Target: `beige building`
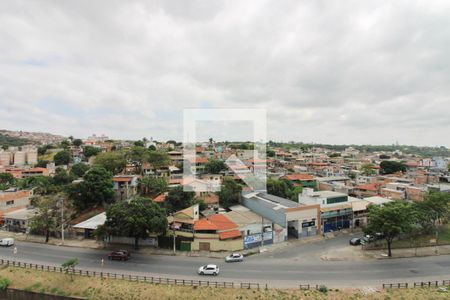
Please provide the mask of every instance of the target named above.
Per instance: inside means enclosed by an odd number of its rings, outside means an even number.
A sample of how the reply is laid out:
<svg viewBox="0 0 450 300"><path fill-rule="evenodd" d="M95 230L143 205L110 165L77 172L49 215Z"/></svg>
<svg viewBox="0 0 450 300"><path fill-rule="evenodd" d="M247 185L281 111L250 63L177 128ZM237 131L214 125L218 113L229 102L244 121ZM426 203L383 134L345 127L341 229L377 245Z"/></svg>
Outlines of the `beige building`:
<svg viewBox="0 0 450 300"><path fill-rule="evenodd" d="M11 152L7 151L1 151L0 154L0 165L3 166L10 166L12 161L12 157Z"/></svg>

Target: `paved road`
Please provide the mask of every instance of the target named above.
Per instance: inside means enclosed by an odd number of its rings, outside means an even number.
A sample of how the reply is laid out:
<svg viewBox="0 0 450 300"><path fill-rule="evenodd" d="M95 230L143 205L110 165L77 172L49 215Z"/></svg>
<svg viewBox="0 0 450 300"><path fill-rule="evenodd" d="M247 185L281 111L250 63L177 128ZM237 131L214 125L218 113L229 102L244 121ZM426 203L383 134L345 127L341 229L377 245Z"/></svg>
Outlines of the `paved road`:
<svg viewBox="0 0 450 300"><path fill-rule="evenodd" d="M202 264L213 263L219 265L221 272L219 277L210 279L219 281L252 282L267 283L272 286L287 287L296 286L300 283L305 284L324 284L328 286L342 287L359 286L378 286L385 282L406 282L450 279L450 255L416 258L382 260L330 261L323 261L314 258L314 254L320 248L336 246L337 244L347 242L347 238L339 238L319 243L287 248L274 253L266 253L249 257L242 263L224 263L222 259L195 257L132 254L132 259L126 262L107 260L108 251L46 245L34 243L16 242L18 253L14 256L12 248L0 248L0 257L8 259L16 258L21 261L59 266L68 258L76 256L79 260L79 268L98 271L102 270L101 265L101 258L105 259L104 272L147 275L185 279L196 279L201 278L196 273L197 268Z"/></svg>

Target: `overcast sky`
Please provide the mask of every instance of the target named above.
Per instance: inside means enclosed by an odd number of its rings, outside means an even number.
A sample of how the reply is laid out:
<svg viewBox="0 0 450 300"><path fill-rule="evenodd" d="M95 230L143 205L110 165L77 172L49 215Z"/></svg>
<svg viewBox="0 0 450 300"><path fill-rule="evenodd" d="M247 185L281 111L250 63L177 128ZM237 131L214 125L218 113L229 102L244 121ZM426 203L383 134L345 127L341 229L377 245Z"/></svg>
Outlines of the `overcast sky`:
<svg viewBox="0 0 450 300"><path fill-rule="evenodd" d="M274 140L332 143L383 144L450 145L450 1L359 1L331 0L291 1L91 1L35 1L1 0L0 5L0 129L39 131L82 137L95 133L117 138L139 139L145 136L162 140L182 138L183 108L267 108L268 138Z"/></svg>

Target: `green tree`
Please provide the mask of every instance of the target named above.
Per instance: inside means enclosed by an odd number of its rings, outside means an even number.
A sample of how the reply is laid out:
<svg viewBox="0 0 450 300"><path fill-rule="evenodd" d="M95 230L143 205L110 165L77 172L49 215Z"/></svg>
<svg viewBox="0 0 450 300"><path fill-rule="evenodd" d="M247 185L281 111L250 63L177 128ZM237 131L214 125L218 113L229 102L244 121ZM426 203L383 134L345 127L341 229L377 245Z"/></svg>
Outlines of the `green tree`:
<svg viewBox="0 0 450 300"><path fill-rule="evenodd" d="M74 183L69 186L68 191L69 196L73 201L76 208L80 211L93 205L100 205L104 203L111 203L113 196L113 189L112 174L102 167L94 166L83 176L83 181L78 183Z"/></svg>
<svg viewBox="0 0 450 300"><path fill-rule="evenodd" d="M34 189L34 194L41 195L46 195L51 194L55 192L55 189L51 182L51 178L49 177L38 175L40 176L34 176L25 178L20 180L19 183L19 187L22 189Z"/></svg>
<svg viewBox="0 0 450 300"><path fill-rule="evenodd" d="M388 251L388 256L391 257L392 253L391 248L393 240L397 237L403 234L407 234L413 230L416 220L416 215L413 207L411 203L397 201L393 201L382 206L369 205L368 210L368 224L364 231L367 234L373 235L377 233L382 233L387 243Z"/></svg>
<svg viewBox="0 0 450 300"><path fill-rule="evenodd" d="M367 176L371 176L376 175L376 171L373 169L373 165L371 164L365 164L361 166L360 170L363 175Z"/></svg>
<svg viewBox="0 0 450 300"><path fill-rule="evenodd" d="M219 204L223 207L227 209L231 206L238 204L239 204L242 190L242 186L237 183L231 178L226 177L223 181L221 189L218 193L219 199Z"/></svg>
<svg viewBox="0 0 450 300"><path fill-rule="evenodd" d="M143 147L145 146L144 142L140 140L134 142L134 146Z"/></svg>
<svg viewBox="0 0 450 300"><path fill-rule="evenodd" d="M48 163L50 163L50 161L46 160L42 160L40 158L35 166L36 167L46 168Z"/></svg>
<svg viewBox="0 0 450 300"><path fill-rule="evenodd" d="M55 169L55 174L52 179L52 183L55 185L61 186L62 185L66 185L72 182L75 179L70 175L69 175L65 169L59 167Z"/></svg>
<svg viewBox="0 0 450 300"><path fill-rule="evenodd" d="M68 149L70 145L70 141L66 140L64 140L60 143L60 147L67 150Z"/></svg>
<svg viewBox="0 0 450 300"><path fill-rule="evenodd" d="M276 153L275 152L274 150L270 149L268 149L267 152L267 157L274 157Z"/></svg>
<svg viewBox="0 0 450 300"><path fill-rule="evenodd" d="M162 193L167 191L168 187L168 183L166 179L161 177L148 176L144 176L141 180L140 185L141 189L141 193L145 195L149 195L154 196Z"/></svg>
<svg viewBox="0 0 450 300"><path fill-rule="evenodd" d="M151 145L147 148L151 151L156 151L156 147L153 145Z"/></svg>
<svg viewBox="0 0 450 300"><path fill-rule="evenodd" d="M16 181L13 175L9 173L0 173L0 184L7 186L11 186L14 185Z"/></svg>
<svg viewBox="0 0 450 300"><path fill-rule="evenodd" d="M143 164L149 160L149 150L142 146L134 146L126 153L126 157L127 161L133 164L135 168L135 172L138 174L142 174L142 168Z"/></svg>
<svg viewBox="0 0 450 300"><path fill-rule="evenodd" d="M84 176L84 174L88 171L90 167L86 164L82 163L76 163L78 164L74 164L71 169L70 172L71 175L78 178Z"/></svg>
<svg viewBox="0 0 450 300"><path fill-rule="evenodd" d="M101 152L101 149L91 146L86 146L84 147L83 148L83 153L86 158L89 158L98 154Z"/></svg>
<svg viewBox="0 0 450 300"><path fill-rule="evenodd" d="M125 167L127 162L124 153L120 152L121 151L117 151L115 152L107 152L98 154L95 158L94 163L95 166L100 166L112 173L113 175L120 173Z"/></svg>
<svg viewBox="0 0 450 300"><path fill-rule="evenodd" d="M193 205L198 204L199 206L199 210L202 211L206 209L207 207L207 206L204 200L200 198L194 198L191 203L191 205Z"/></svg>
<svg viewBox="0 0 450 300"><path fill-rule="evenodd" d="M37 212L35 216L31 220L30 227L33 232L39 233L45 235L45 243L48 243L50 235L50 233L56 229L56 223L55 219L57 210L57 196L54 195L52 196L39 197L35 202Z"/></svg>
<svg viewBox="0 0 450 300"><path fill-rule="evenodd" d="M267 181L267 192L270 194L284 198L289 198L291 195L291 187L289 183L283 180L271 179L270 177Z"/></svg>
<svg viewBox="0 0 450 300"><path fill-rule="evenodd" d="M395 161L391 161L385 160L380 163L380 173L383 174L390 174L395 173L400 171L402 172L406 172L406 166L402 163Z"/></svg>
<svg viewBox="0 0 450 300"><path fill-rule="evenodd" d="M447 221L449 217L450 207L450 194L446 193L438 192L434 192L428 194L423 201L418 202L414 203L418 214L418 219L425 231L430 231L438 228L439 224L443 223Z"/></svg>
<svg viewBox="0 0 450 300"><path fill-rule="evenodd" d="M169 166L171 161L167 153L160 151L149 151L148 156L148 158L147 162L148 162L156 169Z"/></svg>
<svg viewBox="0 0 450 300"><path fill-rule="evenodd" d="M150 234L159 234L164 233L167 227L166 211L156 203L147 198L138 197L128 202L121 202L111 205L106 211L106 220L101 231L114 236L122 236L135 238L135 249L139 249L139 238L148 238Z"/></svg>
<svg viewBox="0 0 450 300"><path fill-rule="evenodd" d="M57 153L54 157L54 161L56 166L61 165L65 165L69 164L71 157L69 152L65 150Z"/></svg>
<svg viewBox="0 0 450 300"><path fill-rule="evenodd" d="M171 190L169 192L166 198L165 203L166 208L169 213L175 212L182 209L186 208L190 206L195 195L195 193L193 192L187 192L183 191L183 187L182 186L178 186Z"/></svg>
<svg viewBox="0 0 450 300"><path fill-rule="evenodd" d="M205 166L205 171L208 173L213 174L217 174L227 169L227 167L223 161L222 160L214 159L210 159L206 165Z"/></svg>
<svg viewBox="0 0 450 300"><path fill-rule="evenodd" d="M83 142L82 141L81 139L74 139L72 142L73 145L79 147L81 146Z"/></svg>
<svg viewBox="0 0 450 300"><path fill-rule="evenodd" d="M75 268L78 264L78 259L76 258L70 258L62 264L63 269L65 270L66 274L70 274L71 281L73 281L73 276Z"/></svg>

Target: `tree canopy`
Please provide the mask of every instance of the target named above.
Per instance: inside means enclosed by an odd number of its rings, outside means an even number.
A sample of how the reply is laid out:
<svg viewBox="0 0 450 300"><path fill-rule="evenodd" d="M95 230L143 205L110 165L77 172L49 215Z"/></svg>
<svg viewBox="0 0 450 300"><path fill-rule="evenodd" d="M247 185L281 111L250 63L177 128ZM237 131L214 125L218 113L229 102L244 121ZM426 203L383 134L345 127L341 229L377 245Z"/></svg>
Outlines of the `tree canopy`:
<svg viewBox="0 0 450 300"><path fill-rule="evenodd" d="M393 239L401 235L409 233L414 228L417 219L413 205L410 203L398 201L390 202L382 206L374 205L369 205L368 210L368 224L364 231L367 234L372 234L381 233L386 241L388 248L388 257L392 256L391 246Z"/></svg>
<svg viewBox="0 0 450 300"><path fill-rule="evenodd" d="M205 166L205 170L207 173L216 174L217 174L227 169L227 167L223 161L222 160L214 159L210 159L206 165Z"/></svg>
<svg viewBox="0 0 450 300"><path fill-rule="evenodd" d="M76 163L78 164L74 164L71 169L70 172L71 175L78 178L84 176L84 175L89 169L90 168L89 165L82 163Z"/></svg>
<svg viewBox="0 0 450 300"><path fill-rule="evenodd" d="M223 181L221 188L221 189L218 193L219 198L219 202L222 207L227 208L234 205L239 204L242 190L242 186L237 183L231 178L226 177Z"/></svg>
<svg viewBox="0 0 450 300"><path fill-rule="evenodd" d="M53 159L56 166L62 165L66 165L70 163L71 158L70 153L66 150L64 150L57 153L56 154Z"/></svg>
<svg viewBox="0 0 450 300"><path fill-rule="evenodd" d="M175 212L182 209L186 208L190 206L195 195L195 193L193 192L187 192L183 191L183 186L179 186L175 188L171 190L170 190L166 198L165 203L166 208L169 213Z"/></svg>
<svg viewBox="0 0 450 300"><path fill-rule="evenodd" d="M74 183L69 186L68 191L69 196L73 201L76 208L80 211L88 207L102 204L103 203L111 203L113 196L113 189L112 174L102 167L94 166L83 176L83 181L78 183Z"/></svg>
<svg viewBox="0 0 450 300"><path fill-rule="evenodd" d="M391 161L385 160L380 163L380 173L383 174L390 174L395 173L400 171L402 172L406 172L406 167L403 163L395 161Z"/></svg>
<svg viewBox="0 0 450 300"><path fill-rule="evenodd" d="M120 151L116 151L112 152L106 152L98 154L95 158L94 162L94 166L100 166L115 175L116 174L120 173L125 167L127 162L124 154Z"/></svg>
<svg viewBox="0 0 450 300"><path fill-rule="evenodd" d="M91 158L89 157L94 156L101 152L101 149L100 149L96 147L90 146L87 146L83 147L83 153L86 158Z"/></svg>
<svg viewBox="0 0 450 300"><path fill-rule="evenodd" d="M111 205L106 211L106 220L101 231L109 235L131 237L135 239L135 249L138 249L139 245L139 238L148 238L150 234L159 234L164 233L167 227L166 211L156 203L147 198L138 197L128 202L121 202Z"/></svg>

